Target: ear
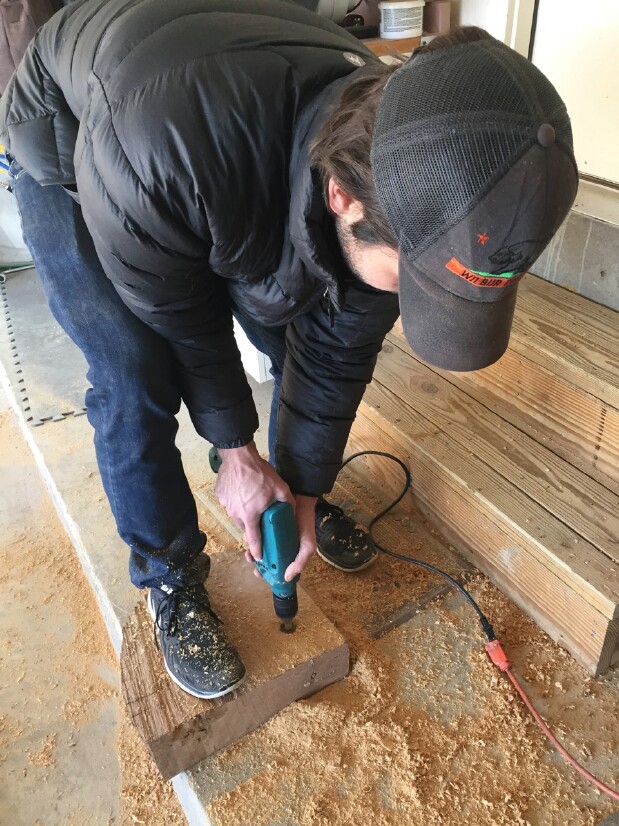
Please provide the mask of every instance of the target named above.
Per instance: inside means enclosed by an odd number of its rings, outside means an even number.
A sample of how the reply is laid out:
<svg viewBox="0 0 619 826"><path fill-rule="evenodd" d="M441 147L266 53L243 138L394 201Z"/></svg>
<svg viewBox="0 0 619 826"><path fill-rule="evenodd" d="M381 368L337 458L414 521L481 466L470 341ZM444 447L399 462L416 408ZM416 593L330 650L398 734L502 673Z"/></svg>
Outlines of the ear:
<svg viewBox="0 0 619 826"><path fill-rule="evenodd" d="M346 193L333 177L330 177L328 185L328 198L330 210L348 224L351 225L363 219L364 215L363 207L360 201L353 198Z"/></svg>

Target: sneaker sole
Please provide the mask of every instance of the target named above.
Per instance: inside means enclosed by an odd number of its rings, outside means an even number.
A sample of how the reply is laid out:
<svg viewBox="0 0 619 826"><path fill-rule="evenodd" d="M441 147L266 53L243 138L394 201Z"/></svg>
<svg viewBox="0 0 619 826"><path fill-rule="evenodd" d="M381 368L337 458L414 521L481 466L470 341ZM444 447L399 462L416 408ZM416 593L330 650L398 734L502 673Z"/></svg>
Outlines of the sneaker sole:
<svg viewBox="0 0 619 826"><path fill-rule="evenodd" d="M199 699L217 699L239 688L245 681L246 675L236 682L218 692L212 693L202 693L195 690L182 683L170 669L164 657L162 657L164 666L169 677L175 684L185 692ZM147 608L154 623L155 621L155 611L151 599L150 590L147 600Z"/></svg>
<svg viewBox="0 0 619 826"><path fill-rule="evenodd" d="M353 568L349 568L341 566L334 562L322 553L319 547L317 545L316 552L326 563L339 570L346 573L353 573L364 570L371 566L376 561L378 554L375 555L369 560L363 564Z"/></svg>

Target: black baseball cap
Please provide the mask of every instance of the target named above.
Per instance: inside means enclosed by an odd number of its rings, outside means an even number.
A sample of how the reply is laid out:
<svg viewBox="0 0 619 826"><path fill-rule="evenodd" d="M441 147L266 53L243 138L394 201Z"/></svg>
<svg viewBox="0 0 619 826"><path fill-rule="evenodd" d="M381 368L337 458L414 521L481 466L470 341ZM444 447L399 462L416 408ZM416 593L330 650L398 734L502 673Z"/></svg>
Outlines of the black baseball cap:
<svg viewBox="0 0 619 826"><path fill-rule="evenodd" d="M372 170L380 203L399 245L399 299L404 332L413 351L426 362L447 370L466 371L484 368L499 359L507 349L519 280L551 240L574 202L578 181L570 123L565 105L549 80L528 60L492 37L415 54L389 78L378 109L371 152Z"/></svg>

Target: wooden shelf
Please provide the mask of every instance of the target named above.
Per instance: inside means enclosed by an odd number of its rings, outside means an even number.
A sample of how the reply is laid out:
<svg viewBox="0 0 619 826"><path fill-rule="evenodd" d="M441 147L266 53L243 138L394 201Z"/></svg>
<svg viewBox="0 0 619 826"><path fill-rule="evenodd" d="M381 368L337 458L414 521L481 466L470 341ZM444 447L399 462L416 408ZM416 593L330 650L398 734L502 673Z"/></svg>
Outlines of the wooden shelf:
<svg viewBox="0 0 619 826"><path fill-rule="evenodd" d="M420 45L421 41L420 37L415 38L395 39L396 40L377 38L372 38L361 41L375 54L380 57L395 54L409 53Z"/></svg>

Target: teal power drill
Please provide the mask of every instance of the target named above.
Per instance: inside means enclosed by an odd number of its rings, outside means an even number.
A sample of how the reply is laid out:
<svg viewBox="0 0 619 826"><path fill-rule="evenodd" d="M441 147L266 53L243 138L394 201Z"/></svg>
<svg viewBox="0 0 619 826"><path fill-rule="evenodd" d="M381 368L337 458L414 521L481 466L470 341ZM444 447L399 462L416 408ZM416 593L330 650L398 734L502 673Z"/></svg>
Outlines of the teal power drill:
<svg viewBox="0 0 619 826"><path fill-rule="evenodd" d="M275 614L281 622L280 629L286 633L292 633L295 629L295 619L298 609L297 589L298 575L290 582L284 581L284 575L287 568L296 558L299 548L299 541L296 520L292 506L286 502L275 502L261 515L260 526L262 538L262 559L254 564L272 590ZM209 452L209 462L212 470L217 473L223 460L214 446Z"/></svg>

